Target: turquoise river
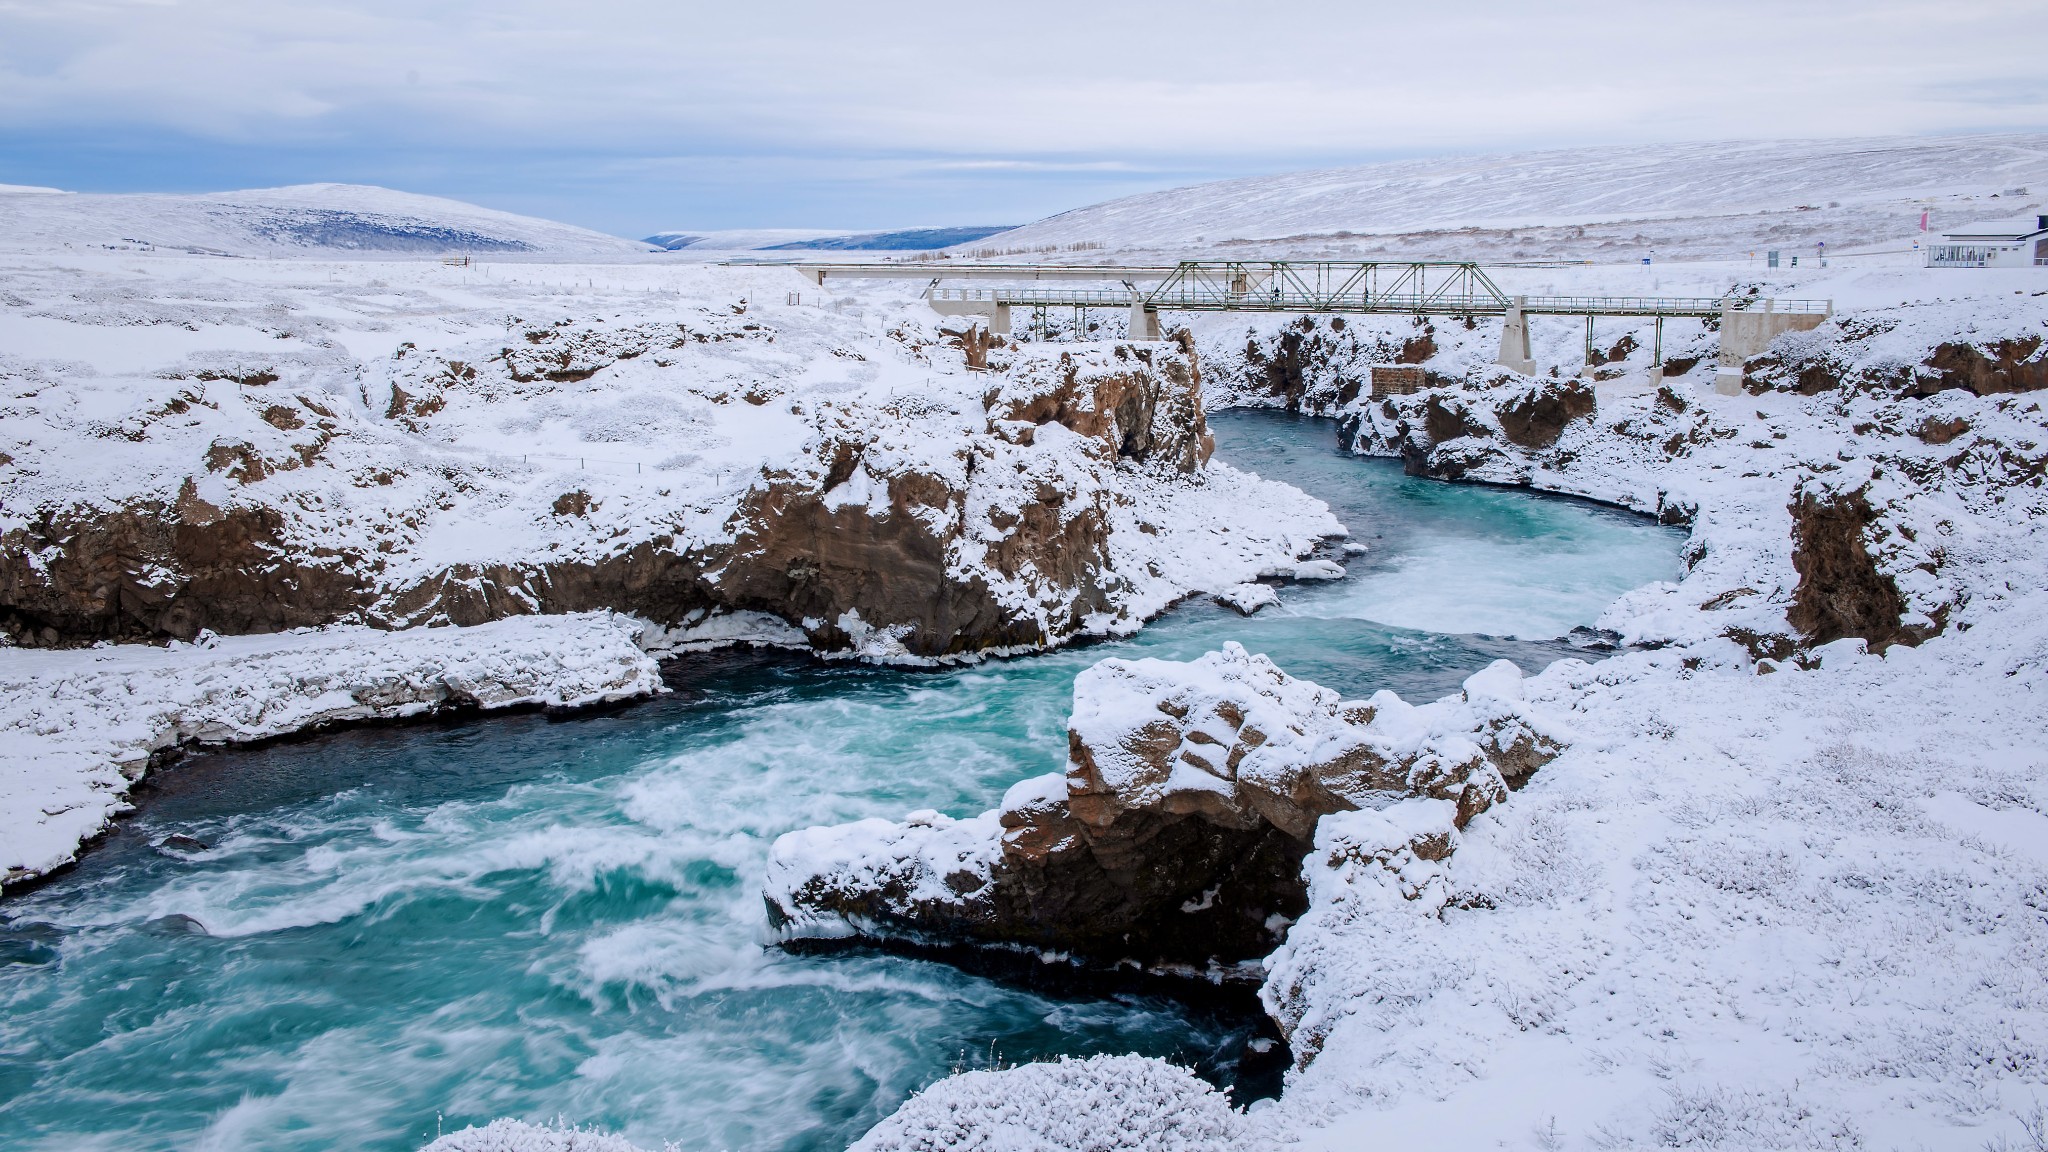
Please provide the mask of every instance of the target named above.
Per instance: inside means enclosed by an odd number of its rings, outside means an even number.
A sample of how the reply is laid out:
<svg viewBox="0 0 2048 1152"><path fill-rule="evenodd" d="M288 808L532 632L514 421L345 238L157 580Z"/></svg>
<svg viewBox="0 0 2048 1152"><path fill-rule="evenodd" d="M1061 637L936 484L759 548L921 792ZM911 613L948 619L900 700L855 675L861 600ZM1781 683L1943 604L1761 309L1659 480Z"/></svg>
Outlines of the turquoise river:
<svg viewBox="0 0 2048 1152"><path fill-rule="evenodd" d="M1194 656L1233 638L1297 674L1356 696L1389 687L1416 701L1440 696L1489 660L1508 657L1530 670L1581 651L1562 638L1632 586L1677 577L1682 533L1584 502L1405 478L1398 464L1338 453L1333 423L1260 411L1215 415L1220 458L1325 498L1369 552L1349 559L1346 580L1282 589L1282 604L1251 618L1193 599L1127 640L942 672L904 672L750 651L684 659L667 670L674 693L621 711L556 722L532 714L337 732L263 747L196 754L160 772L133 817L68 874L0 903L0 1147L13 1150L412 1150L442 1131L503 1116L597 1124L658 1149L665 1138L689 1149L839 1149L922 1086L952 1069L1071 1053L1132 1051L1176 1058L1226 1082L1246 1036L1241 1018L1156 997L1035 992L921 960L874 954L794 955L772 948L758 889L769 843L784 830L931 807L961 816L989 808L1011 782L1061 767L1073 675L1106 655Z"/></svg>

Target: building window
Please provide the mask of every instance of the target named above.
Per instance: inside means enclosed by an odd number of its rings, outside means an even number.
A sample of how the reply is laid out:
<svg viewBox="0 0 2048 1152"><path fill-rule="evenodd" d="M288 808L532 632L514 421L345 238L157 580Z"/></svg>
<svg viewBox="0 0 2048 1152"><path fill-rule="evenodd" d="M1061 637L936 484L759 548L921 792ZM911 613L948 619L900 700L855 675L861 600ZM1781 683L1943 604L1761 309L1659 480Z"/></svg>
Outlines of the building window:
<svg viewBox="0 0 2048 1152"><path fill-rule="evenodd" d="M1991 256L1991 248L1983 245L1962 245L1953 244L1936 246L1930 249L1930 267L1985 267Z"/></svg>

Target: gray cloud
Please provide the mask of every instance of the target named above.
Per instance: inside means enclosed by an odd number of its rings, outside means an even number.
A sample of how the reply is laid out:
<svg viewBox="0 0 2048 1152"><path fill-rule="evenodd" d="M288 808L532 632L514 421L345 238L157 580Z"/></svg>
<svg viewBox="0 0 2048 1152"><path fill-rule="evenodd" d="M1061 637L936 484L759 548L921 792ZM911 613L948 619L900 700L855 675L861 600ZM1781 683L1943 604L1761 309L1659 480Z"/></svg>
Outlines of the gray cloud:
<svg viewBox="0 0 2048 1152"><path fill-rule="evenodd" d="M1370 158L1375 155L1706 138L1862 135L2040 126L2048 120L2034 37L2013 34L2038 20L2038 4L1722 0L1710 5L1574 0L1546 4L1188 0L1168 6L1051 0L993 10L930 2L522 0L0 0L0 136L155 132L246 147L600 152L617 158L763 155L865 163L885 181L963 172L1116 176Z"/></svg>
<svg viewBox="0 0 2048 1152"><path fill-rule="evenodd" d="M0 123L16 125L143 123L226 138L303 137L382 125L403 136L463 132L510 139L753 139L770 145L1117 156L1511 144L1525 138L1648 139L1668 134L1843 134L1948 128L1935 89L2039 118L2048 93L2010 81L2039 71L2031 38L2010 33L2038 14L2038 5L1808 2L1466 4L1188 2L1165 8L1044 1L983 22L959 4L536 2L345 0L282 4L249 0L0 4Z"/></svg>

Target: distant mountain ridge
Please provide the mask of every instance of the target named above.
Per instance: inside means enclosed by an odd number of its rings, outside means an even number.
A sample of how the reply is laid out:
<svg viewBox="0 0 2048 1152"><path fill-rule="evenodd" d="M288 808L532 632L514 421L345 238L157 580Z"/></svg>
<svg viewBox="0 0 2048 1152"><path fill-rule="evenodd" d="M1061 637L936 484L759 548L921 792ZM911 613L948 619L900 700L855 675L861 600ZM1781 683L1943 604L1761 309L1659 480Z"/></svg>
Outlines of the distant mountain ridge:
<svg viewBox="0 0 2048 1152"><path fill-rule="evenodd" d="M315 184L203 194L64 194L0 192L0 247L26 252L67 248L157 248L243 256L361 253L421 254L498 253L596 257L649 252L646 244L548 220L489 209L455 200L362 185Z"/></svg>
<svg viewBox="0 0 2048 1152"><path fill-rule="evenodd" d="M775 245L770 250L801 249L840 250L933 250L971 242L1012 230L1014 225L927 228L857 234Z"/></svg>
<svg viewBox="0 0 2048 1152"><path fill-rule="evenodd" d="M646 242L674 252L686 249L748 251L817 250L844 251L918 251L942 249L1010 231L1015 225L938 227L855 233L786 229L769 229L661 232L645 238Z"/></svg>

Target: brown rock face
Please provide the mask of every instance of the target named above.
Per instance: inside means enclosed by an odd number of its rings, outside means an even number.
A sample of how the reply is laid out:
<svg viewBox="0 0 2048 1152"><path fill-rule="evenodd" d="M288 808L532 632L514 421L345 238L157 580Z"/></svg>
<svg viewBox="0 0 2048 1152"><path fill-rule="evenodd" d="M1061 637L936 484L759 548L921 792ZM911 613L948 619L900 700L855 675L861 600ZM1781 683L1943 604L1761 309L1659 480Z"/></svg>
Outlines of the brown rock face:
<svg viewBox="0 0 2048 1152"><path fill-rule="evenodd" d="M285 544L286 516L281 510L263 507L222 510L196 497L190 482L172 507L150 502L101 515L74 510L37 521L0 539L0 619L17 643L49 646L171 637L189 640L205 627L225 633L278 631L346 618L366 595L367 583L351 566L359 557L299 554Z"/></svg>
<svg viewBox="0 0 2048 1152"><path fill-rule="evenodd" d="M960 579L948 568L949 529L961 522L963 496L937 477L901 472L876 481L888 489L888 511L878 516L867 506L828 507L824 488L799 482L773 482L748 494L737 519L744 527L722 568L716 591L722 606L768 612L795 622L821 621L809 630L818 645L833 650L858 642L839 622L850 609L867 625L908 627L900 642L914 656L945 656L992 647L1036 646L1053 638L1037 620L1005 612L979 578ZM997 568L1013 575L1028 563L1059 586L1083 589L1057 627L1061 635L1079 627L1085 615L1108 607L1099 581L1106 567L1108 521L1100 508L1061 509L1058 492L1048 492L1043 502L1027 506L993 553Z"/></svg>
<svg viewBox="0 0 2048 1152"><path fill-rule="evenodd" d="M1151 970L1223 969L1270 952L1308 900L1300 866L1322 816L1417 796L1448 801L1458 827L1493 805L1561 750L1528 716L1519 701L1520 675L1503 662L1470 680L1464 697L1415 709L1385 693L1370 702L1342 702L1334 693L1284 675L1266 659L1230 644L1194 662L1104 660L1077 679L1066 774L1018 785L1001 810L970 821L915 820L878 838L865 826L792 833L775 846L768 896L771 919L783 928L836 919L890 938L1046 948L1098 966L1134 961Z"/></svg>
<svg viewBox="0 0 2048 1152"><path fill-rule="evenodd" d="M1873 519L1872 509L1862 492L1800 491L1792 503L1794 545L1793 563L1800 577L1787 618L1814 645L1848 637L1861 637L1876 651L1895 643L1917 644L1922 637L1900 625L1907 606L1894 581L1878 569L1865 544L1864 531Z"/></svg>
<svg viewBox="0 0 2048 1152"><path fill-rule="evenodd" d="M1576 419L1592 415L1596 407L1595 393L1591 385L1582 379L1541 382L1503 404L1498 410L1498 418L1503 434L1510 442L1527 449L1546 448L1557 442L1567 424Z"/></svg>
<svg viewBox="0 0 2048 1152"><path fill-rule="evenodd" d="M1036 949L1065 954L1087 966L1109 967L1132 960L1148 971L1203 970L1262 957L1280 944L1286 924L1307 909L1307 891L1300 877L1301 861L1312 845L1267 826L1249 829L1222 827L1197 817L1148 812L1124 818L1109 834L1084 837L1071 817L1050 815L1002 832L1001 859L990 873L964 868L941 878L943 897L923 895L931 879L908 869L882 871L858 883L815 877L781 899L769 898L770 920L779 928L825 916L854 924L874 935L936 945L963 943Z"/></svg>
<svg viewBox="0 0 2048 1152"><path fill-rule="evenodd" d="M392 628L437 623L470 625L514 615L612 608L673 626L719 611L764 611L797 626L828 651L860 646L864 636L883 634L882 654L934 657L1056 642L1074 633L1124 586L1108 557L1110 478L1119 466L1195 474L1212 453L1194 360L1185 351L1119 347L1112 353L1028 362L1014 374L992 376L982 431L947 429L961 441L951 456L931 453L914 426L890 415L912 447L878 448L873 414L851 413L822 432L791 470L759 477L739 500L726 535L694 540L651 523L644 538L608 543L604 498L581 488L542 498L534 513L550 533L591 536L577 560L527 559L449 565L423 575L396 561L424 529L394 510L405 531L336 547L301 530L288 497L265 503L265 458L248 445L213 444L206 465L234 483L235 502L223 508L200 498L191 480L175 502L56 509L0 540L0 623L18 643L50 646L273 631L349 620ZM542 329L529 334L518 378L549 370L582 371L593 360ZM317 451L331 436L323 429L308 454L282 457L293 469L329 467ZM1087 438L1083 447L1036 434L1054 424ZM991 589L998 578L1026 588L1031 604ZM442 382L465 380L466 366L422 374ZM357 482L373 493L392 478L384 473ZM857 470L867 496L844 497ZM422 420L434 409L406 400L407 412ZM1048 478L1034 486L1015 479L1032 469ZM977 548L971 563L960 559L963 539Z"/></svg>
<svg viewBox="0 0 2048 1152"><path fill-rule="evenodd" d="M1151 348L1118 345L1112 355L1129 370L1084 370L1082 365L1064 352L1053 369L1028 370L1018 384L1005 384L989 394L987 406L992 423L1060 424L1083 436L1098 439L1119 458L1165 463L1186 474L1207 463L1215 448L1202 407L1199 368L1193 354L1193 340L1184 332L1176 334L1182 355L1159 361Z"/></svg>
<svg viewBox="0 0 2048 1152"><path fill-rule="evenodd" d="M986 370L988 366L988 352L1001 343L984 325L971 324L963 329L942 329L941 334L947 337L954 346L962 350L966 367L976 370Z"/></svg>
<svg viewBox="0 0 2048 1152"><path fill-rule="evenodd" d="M1579 379L1529 381L1500 376L1491 388L1438 388L1411 396L1393 395L1347 417L1340 428L1340 443L1354 449L1362 440L1379 450L1400 456L1410 474L1457 481L1475 473L1499 481L1526 469L1527 454L1553 448L1573 422L1593 415L1596 405L1592 385Z"/></svg>
<svg viewBox="0 0 2048 1152"><path fill-rule="evenodd" d="M1422 407L1422 423L1424 432L1430 441L1437 443L1467 437L1486 437L1491 431L1463 398L1447 392L1439 391L1427 394Z"/></svg>
<svg viewBox="0 0 2048 1152"><path fill-rule="evenodd" d="M1943 419L1929 414L1914 430L1914 434L1924 442L1933 445L1941 445L1948 444L1970 430L1970 423L1961 417L1954 417Z"/></svg>
<svg viewBox="0 0 2048 1152"><path fill-rule="evenodd" d="M1244 375L1237 393L1255 404L1276 404L1290 410L1326 415L1354 402L1366 388L1373 364L1422 365L1435 356L1439 349L1433 325L1419 319L1414 333L1401 337L1361 331L1340 316L1329 318L1326 329L1315 317L1302 317L1272 335L1248 335L1243 353Z"/></svg>
<svg viewBox="0 0 2048 1152"><path fill-rule="evenodd" d="M1908 390L1909 395L1927 396L1948 388L1962 388L1980 396L2048 389L2048 355L2042 355L2043 341L2038 335L2019 338L1998 340L1982 347L1966 343L1946 343L1937 347L1924 365L1932 374L1922 373Z"/></svg>
<svg viewBox="0 0 2048 1152"><path fill-rule="evenodd" d="M1860 348L1895 328L1896 321L1880 317L1852 317L1841 322L1841 340L1753 358L1745 370L1744 388L1755 394L1779 389L1811 396L1845 386L1880 394L1925 398L1956 388L1981 396L2048 389L2048 355L2041 336L2029 334L1974 342L1954 341L1937 344L1919 365L1883 358L1861 362Z"/></svg>

